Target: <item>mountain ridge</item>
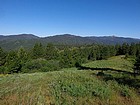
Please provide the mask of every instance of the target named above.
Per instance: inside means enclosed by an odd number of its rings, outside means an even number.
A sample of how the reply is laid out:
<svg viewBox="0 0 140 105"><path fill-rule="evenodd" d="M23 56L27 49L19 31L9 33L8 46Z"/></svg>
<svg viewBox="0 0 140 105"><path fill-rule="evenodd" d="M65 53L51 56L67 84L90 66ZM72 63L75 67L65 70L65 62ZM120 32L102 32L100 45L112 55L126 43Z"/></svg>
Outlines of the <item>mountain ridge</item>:
<svg viewBox="0 0 140 105"><path fill-rule="evenodd" d="M82 38L89 37L98 37L96 38L105 37L109 37L116 38L114 37L121 38L125 38L138 39L140 40L140 38L129 37L125 37L113 35L103 35L99 36L95 35L88 35L90 36L86 35L88 36L84 36L69 34L59 34L47 36L41 36L33 34L28 34L24 33L26 34L14 34L16 35L12 34L4 35L0 35L1 38L1 36L6 37L19 36L29 36L41 38L51 37L58 36L63 36L76 37L74 36L79 37L84 37Z"/></svg>
<svg viewBox="0 0 140 105"><path fill-rule="evenodd" d="M44 37L40 37L36 35L32 34L20 34L16 35L0 35L0 47L1 47L6 50L18 49L18 48L22 46L28 49L28 48L32 48L35 43L42 43L43 45L47 45L47 43L52 43L56 45L74 45L72 46L79 45L77 46L81 45L96 44L94 43L99 44L111 44L111 45L127 43L136 43L140 42L140 39L133 38L129 38L113 36L86 36L84 37L76 35L66 34L57 35Z"/></svg>

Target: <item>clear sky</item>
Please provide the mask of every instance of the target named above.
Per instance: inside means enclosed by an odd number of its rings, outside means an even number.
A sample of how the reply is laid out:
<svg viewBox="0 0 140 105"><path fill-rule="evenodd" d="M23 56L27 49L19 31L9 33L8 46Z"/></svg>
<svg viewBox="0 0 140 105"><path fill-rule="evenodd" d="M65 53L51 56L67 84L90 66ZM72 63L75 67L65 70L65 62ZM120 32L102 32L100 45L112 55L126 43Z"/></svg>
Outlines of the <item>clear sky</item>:
<svg viewBox="0 0 140 105"><path fill-rule="evenodd" d="M67 33L76 35L87 36L113 35L120 36L138 38L140 38L140 0L0 0L0 35L14 34L29 33L34 34L40 36L47 36Z"/></svg>

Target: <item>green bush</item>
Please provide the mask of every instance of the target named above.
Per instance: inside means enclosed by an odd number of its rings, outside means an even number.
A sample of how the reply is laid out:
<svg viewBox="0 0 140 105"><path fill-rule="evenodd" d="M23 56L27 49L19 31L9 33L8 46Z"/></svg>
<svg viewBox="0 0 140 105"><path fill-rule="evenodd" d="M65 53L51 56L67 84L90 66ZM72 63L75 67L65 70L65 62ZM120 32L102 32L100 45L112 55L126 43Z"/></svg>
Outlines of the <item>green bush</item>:
<svg viewBox="0 0 140 105"><path fill-rule="evenodd" d="M58 61L50 60L48 61L44 59L39 58L41 59L37 59L29 61L26 63L25 64L24 66L23 64L22 72L41 72L44 71L42 72L52 71L59 70L60 69L59 64L59 62Z"/></svg>
<svg viewBox="0 0 140 105"><path fill-rule="evenodd" d="M9 73L8 68L4 66L0 66L0 74L5 74Z"/></svg>

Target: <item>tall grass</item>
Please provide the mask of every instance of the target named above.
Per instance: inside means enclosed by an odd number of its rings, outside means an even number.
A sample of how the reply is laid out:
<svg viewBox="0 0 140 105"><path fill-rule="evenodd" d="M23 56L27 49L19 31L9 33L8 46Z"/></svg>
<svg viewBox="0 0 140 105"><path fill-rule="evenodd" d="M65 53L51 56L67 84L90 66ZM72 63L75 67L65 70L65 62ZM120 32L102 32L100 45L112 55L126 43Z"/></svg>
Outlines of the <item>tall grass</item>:
<svg viewBox="0 0 140 105"><path fill-rule="evenodd" d="M75 68L68 68L60 71L56 71L44 73L33 73L29 74L27 73L23 74L3 75L0 76L0 105L140 105L140 96L137 92L137 89L129 85L117 81L118 78L125 78L130 77L128 78L140 80L140 77L134 78L127 75L110 72L111 77L105 76L103 77L95 75L97 74L93 71L78 70ZM98 66L106 61L95 61L95 62L84 64L93 67L95 66L96 62L98 62ZM112 65L114 64L113 59L116 61L116 59L121 59L122 58L112 58L108 60L107 59L105 64ZM115 65L116 69L117 68L123 69L119 67L121 67L124 63L122 63L122 65ZM111 62L112 60L113 64L108 64L107 62ZM109 67L106 65L104 66L101 67Z"/></svg>

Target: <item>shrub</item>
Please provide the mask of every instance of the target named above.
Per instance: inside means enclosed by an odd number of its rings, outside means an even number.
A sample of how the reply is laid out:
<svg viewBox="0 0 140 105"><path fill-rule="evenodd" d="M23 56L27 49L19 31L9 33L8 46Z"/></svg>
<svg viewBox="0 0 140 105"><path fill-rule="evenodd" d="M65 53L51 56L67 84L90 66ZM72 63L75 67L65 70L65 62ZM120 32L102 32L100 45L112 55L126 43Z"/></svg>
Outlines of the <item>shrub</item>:
<svg viewBox="0 0 140 105"><path fill-rule="evenodd" d="M42 72L52 71L59 70L60 69L59 64L59 62L54 60L50 60L48 61L44 59L40 59L42 58L38 59L37 59L29 61L26 63L25 64L22 69L22 72L39 72L44 71Z"/></svg>
<svg viewBox="0 0 140 105"><path fill-rule="evenodd" d="M9 73L8 68L3 66L0 66L0 74L5 74Z"/></svg>

